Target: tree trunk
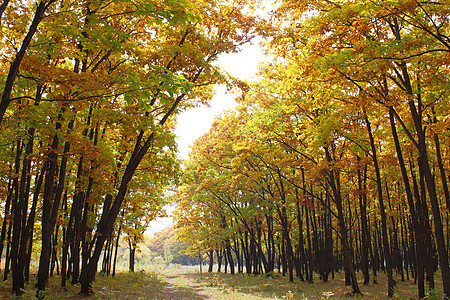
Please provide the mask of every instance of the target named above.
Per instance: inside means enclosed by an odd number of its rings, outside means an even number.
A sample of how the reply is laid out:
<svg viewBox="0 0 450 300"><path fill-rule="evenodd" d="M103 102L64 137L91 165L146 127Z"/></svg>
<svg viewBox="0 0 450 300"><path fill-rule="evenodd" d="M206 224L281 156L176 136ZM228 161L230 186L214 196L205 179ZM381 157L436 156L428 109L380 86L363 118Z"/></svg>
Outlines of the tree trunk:
<svg viewBox="0 0 450 300"><path fill-rule="evenodd" d="M414 244L417 257L424 257L423 249L425 249L425 245L423 244L422 231L420 228L419 219L414 201L410 183L409 178L407 174L406 165L404 159L397 132L394 117L393 110L391 107L389 111L389 116L391 127L391 131L394 139L396 150L398 160L401 171L402 176L409 209L411 216L411 221L415 239L415 243ZM417 271L419 275L415 277L418 287L418 293L419 298L425 297L424 281L423 272L424 268L422 259L417 260Z"/></svg>
<svg viewBox="0 0 450 300"><path fill-rule="evenodd" d="M222 260L222 250L216 250L218 264L218 268L217 272L219 273L221 272Z"/></svg>
<svg viewBox="0 0 450 300"><path fill-rule="evenodd" d="M358 188L359 192L358 194L360 211L361 233L361 267L364 278L363 284L365 285L369 284L370 280L369 267L369 247L367 239L368 230L367 227L367 198L365 189L365 185L367 174L367 166L364 167L364 190L361 175L361 170L362 169L358 168ZM360 160L359 155L357 158L359 162Z"/></svg>
<svg viewBox="0 0 450 300"><path fill-rule="evenodd" d="M214 257L214 250L210 249L212 250L209 250L208 254L209 260L208 271L210 274L213 270L213 266L214 260L213 255Z"/></svg>
<svg viewBox="0 0 450 300"><path fill-rule="evenodd" d="M298 189L296 189L296 198L297 218L297 222L299 230L298 237L298 249L299 253L298 257L299 257L298 261L296 264L297 277L299 277L301 281L304 281L303 274L302 270L303 270L302 266L304 265L306 260L305 255L304 245L303 234L303 214L301 209L300 208L300 200L298 197ZM304 171L302 168L302 173L303 183L304 181ZM303 191L305 188L305 184L303 184Z"/></svg>
<svg viewBox="0 0 450 300"><path fill-rule="evenodd" d="M115 246L114 260L113 263L112 277L114 277L116 272L116 265L118 250L119 242L121 231L121 226L119 226L119 227L116 239Z"/></svg>
<svg viewBox="0 0 450 300"><path fill-rule="evenodd" d="M58 184L56 186L54 182L54 177L57 171L57 150L59 142L58 134L55 134L51 147L51 150L48 156L49 166L46 176L44 190L42 221L42 249L39 264L37 289L38 289L37 297L41 297L40 291L44 290L48 280L52 245L51 239L57 218L61 200L65 182L67 161L70 148L70 143L67 141L65 142L59 170ZM74 122L72 119L68 125L68 131L72 130ZM61 124L57 122L56 130L61 130ZM65 110L65 106L62 110L62 114Z"/></svg>
<svg viewBox="0 0 450 300"><path fill-rule="evenodd" d="M19 253L19 257L26 257L24 264L25 267L24 272L24 278L26 282L28 282L29 276L29 270L31 258L33 243L33 230L35 222L35 217L37 205L38 200L44 177L45 172L48 166L45 162L40 172L35 185L35 192L34 190L32 205L30 209L30 213L27 221L26 230L24 233L25 237L23 238L28 242L23 247L21 246Z"/></svg>
<svg viewBox="0 0 450 300"><path fill-rule="evenodd" d="M343 210L343 203L340 188L340 184L339 173L332 170L328 170L327 175L329 184L333 192L334 202L336 206L338 222L339 226L340 238L342 246L343 252L344 265L352 286L353 294L362 294L359 288L356 276L352 259L351 251L348 244L348 231L346 226L345 221ZM325 149L326 158L329 163L333 161L331 156L329 152L328 146L326 146Z"/></svg>
<svg viewBox="0 0 450 300"><path fill-rule="evenodd" d="M444 165L442 158L440 143L438 134L435 132L433 136L435 144L436 154L437 161L441 177L442 185L442 186L444 193L446 204L447 210L450 210L450 195L448 187ZM436 124L437 122L436 114L434 108L435 107L432 107L433 117L432 122ZM448 240L448 235L447 238Z"/></svg>
<svg viewBox="0 0 450 300"><path fill-rule="evenodd" d="M6 281L8 277L8 274L10 270L10 264L11 260L10 253L11 240L12 226L12 222L8 222L7 240L7 244L5 256L5 260L4 273L3 280Z"/></svg>
<svg viewBox="0 0 450 300"><path fill-rule="evenodd" d="M386 265L387 278L388 282L388 297L392 297L394 294L394 289L395 283L393 279L392 267L391 254L387 230L387 220L384 202L383 198L382 185L380 171L378 163L377 154L374 140L371 128L371 124L366 114L365 120L371 146L373 163L375 168L378 196L381 219L383 248L384 252L384 257Z"/></svg>
<svg viewBox="0 0 450 300"><path fill-rule="evenodd" d="M11 179L8 183L8 194L5 202L3 222L2 223L2 227L0 237L0 263L2 257L4 245L5 243L8 226L11 222L9 219L10 217L10 209L12 196L13 194L12 181Z"/></svg>
<svg viewBox="0 0 450 300"><path fill-rule="evenodd" d="M135 258L136 244L133 238L133 241L132 242L130 237L128 240L129 248L129 270L130 272L134 272L135 270Z"/></svg>
<svg viewBox="0 0 450 300"><path fill-rule="evenodd" d="M23 216L23 212L27 210L22 207L25 204L21 201L24 193L27 169L28 166L25 159L24 162L20 183L19 181L20 163L20 158L22 154L23 145L19 139L16 143L15 174L18 175L13 179L13 183L12 187L13 189L12 206L11 204L13 217L12 224L12 237L10 243L10 259L13 282L13 291L17 296L23 294L24 284L23 272L21 275L18 265L18 255L20 239L22 232L22 218L27 216Z"/></svg>

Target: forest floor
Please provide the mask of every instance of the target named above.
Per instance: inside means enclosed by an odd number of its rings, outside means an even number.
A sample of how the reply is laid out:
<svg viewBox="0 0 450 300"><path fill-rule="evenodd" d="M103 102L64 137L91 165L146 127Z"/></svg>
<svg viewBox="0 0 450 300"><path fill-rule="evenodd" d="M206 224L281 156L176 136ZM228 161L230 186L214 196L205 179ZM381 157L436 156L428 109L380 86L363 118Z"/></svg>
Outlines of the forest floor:
<svg viewBox="0 0 450 300"><path fill-rule="evenodd" d="M314 283L303 282L296 278L293 283L288 282L288 279L280 274L276 274L272 277L264 275L260 275L256 276L252 275L240 274L233 275L212 273L208 274L186 274L185 276L196 282L197 286L214 299L228 300L239 299L253 300L260 299L372 299L388 299L386 278L383 274L377 278L378 284L370 283L364 286L361 279L359 286L363 295L351 295L351 288L345 286L343 272L336 275L335 279L331 279L326 283L320 281L318 277L314 279ZM417 299L417 287L412 280L400 281L400 278L396 278L397 282L393 299ZM429 295L429 299L443 299L442 294L442 283L438 280L435 285L439 288Z"/></svg>
<svg viewBox="0 0 450 300"><path fill-rule="evenodd" d="M387 290L386 279L384 274L379 275L377 284L372 283L365 285L359 284L363 295L350 296L351 289L344 286L343 272L336 275L335 279L331 279L325 284L316 277L313 283L301 282L297 277L292 284L284 277L276 273L272 276L237 274L233 275L221 273L186 273L182 274L171 271L164 275L150 272L119 273L113 278L99 274L93 286L95 295L87 298L77 295L80 287L68 284L66 288L59 287L59 276L50 279L49 286L44 295L46 299L152 299L183 300L187 299L198 300L231 300L242 299L246 300L267 299L388 299L386 294ZM412 280L406 280L402 283L398 275L394 299L417 299L417 288ZM11 282L10 280L0 283L0 299L34 299L35 290L31 282L27 287L23 296L16 298L10 294ZM436 278L437 291L429 295L428 299L442 299L442 283ZM329 291L330 297L325 296Z"/></svg>

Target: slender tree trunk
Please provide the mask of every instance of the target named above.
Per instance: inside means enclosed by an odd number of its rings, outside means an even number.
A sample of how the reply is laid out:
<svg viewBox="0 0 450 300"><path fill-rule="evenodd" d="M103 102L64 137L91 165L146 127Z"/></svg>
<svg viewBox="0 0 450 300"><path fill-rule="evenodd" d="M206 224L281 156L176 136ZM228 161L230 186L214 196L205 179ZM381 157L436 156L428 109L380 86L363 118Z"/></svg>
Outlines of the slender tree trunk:
<svg viewBox="0 0 450 300"><path fill-rule="evenodd" d="M286 253L285 240L284 235L282 235L281 248L280 254L281 258L282 268L282 275L283 277L286 276L287 264Z"/></svg>
<svg viewBox="0 0 450 300"><path fill-rule="evenodd" d="M343 252L344 265L349 276L354 294L362 294L359 288L355 272L350 248L348 244L348 232L343 212L343 203L340 188L340 184L339 173L332 170L327 171L328 178L328 182L333 192L334 200L336 207L339 226L340 238L342 246ZM326 159L330 164L333 160L329 152L328 145L325 149Z"/></svg>
<svg viewBox="0 0 450 300"><path fill-rule="evenodd" d="M365 187L363 191L363 185L361 175L361 170L359 167L358 172L358 187L359 193L358 197L359 199L361 230L361 246L362 250L361 257L361 267L364 278L363 284L365 285L369 284L370 280L369 267L369 247L367 239L367 235L368 231L367 226L367 201ZM364 180L367 175L367 166L365 166L364 171ZM357 158L359 162L360 160L359 155Z"/></svg>
<svg viewBox="0 0 450 300"><path fill-rule="evenodd" d="M299 253L298 257L299 257L298 261L296 265L297 271L297 277L299 277L301 281L304 281L302 269L302 266L305 262L305 254L303 236L303 214L301 209L300 208L300 200L298 196L298 189L296 189L296 196L297 222L299 230L298 237L298 249ZM304 181L304 171L302 168L302 173L303 183ZM303 189L305 189L305 184L303 184Z"/></svg>
<svg viewBox="0 0 450 300"><path fill-rule="evenodd" d="M321 277L323 273L323 268L321 262L322 261L318 258L321 253L319 246L319 239L318 235L319 233L319 229L317 225L316 209L315 206L314 199L311 199L311 213L310 218L312 229L312 239L313 253L311 253L311 259L313 263L312 264L310 268L310 279L313 283L314 269L318 269L319 270ZM313 194L313 190L311 185L311 194Z"/></svg>
<svg viewBox="0 0 450 300"><path fill-rule="evenodd" d="M216 250L218 264L218 268L217 272L219 273L221 272L222 260L222 250ZM247 271L248 273L248 270Z"/></svg>
<svg viewBox="0 0 450 300"><path fill-rule="evenodd" d="M77 173L77 179L75 185L75 192L73 198L69 221L68 232L68 243L67 247L70 247L71 253L71 263L72 267L71 272L71 283L75 284L79 281L80 258L80 251L81 229L81 220L82 210L84 206L85 195L82 189L81 184L81 179L83 171L83 161L84 159L82 155L79 160L78 164Z"/></svg>
<svg viewBox="0 0 450 300"><path fill-rule="evenodd" d="M224 265L224 273L227 274L228 270L228 261L226 249L222 249L223 253Z"/></svg>
<svg viewBox="0 0 450 300"><path fill-rule="evenodd" d="M10 209L12 196L13 194L12 181L11 179L8 183L8 192L7 197L5 202L3 222L2 223L2 227L0 237L0 262L1 264L1 259L3 252L4 245L5 243L8 226L10 223L9 216L10 218Z"/></svg>
<svg viewBox="0 0 450 300"><path fill-rule="evenodd" d="M119 227L116 239L115 246L114 260L113 263L112 277L114 277L116 272L116 266L118 250L120 237L121 231L121 226L119 226ZM122 214L123 216L123 213Z"/></svg>
<svg viewBox="0 0 450 300"><path fill-rule="evenodd" d="M110 241L110 246L108 252L108 258L106 274L108 277L111 273L112 261L113 257L114 245L114 238L113 234L111 234Z"/></svg>
<svg viewBox="0 0 450 300"><path fill-rule="evenodd" d="M366 123L370 141L372 153L372 157L374 164L376 176L377 189L378 193L379 206L381 218L383 248L384 252L384 257L386 265L386 269L388 281L388 297L392 297L394 295L394 291L395 281L393 280L392 265L390 248L387 230L387 220L384 202L383 198L382 185L380 171L378 163L377 154L374 140L371 127L371 124L366 114L365 119Z"/></svg>
<svg viewBox="0 0 450 300"><path fill-rule="evenodd" d="M6 246L5 261L5 269L3 273L3 281L5 281L8 279L8 275L10 270L11 256L11 250L10 252L11 246L11 238L12 226L12 222L9 222L8 225L8 234Z"/></svg>
<svg viewBox="0 0 450 300"><path fill-rule="evenodd" d="M416 282L418 285L419 297L425 297L425 285L424 287L426 261L429 261L428 255L429 255L427 248L426 241L427 240L426 233L427 232L425 218L428 218L428 208L426 207L426 212L423 211L424 207L423 206L420 192L416 177L414 170L413 164L411 160L409 160L411 176L414 190L414 197L416 200L416 207L418 214L418 220L419 224L418 231L416 235L416 245L421 241L420 247L416 246L417 248L415 261L416 263ZM423 190L424 188L424 184L421 185ZM426 192L424 190L422 192Z"/></svg>
<svg viewBox="0 0 450 300"><path fill-rule="evenodd" d="M129 249L129 270L130 272L134 272L135 270L135 256L136 244L134 240L134 238L132 242L131 238L128 239Z"/></svg>
<svg viewBox="0 0 450 300"><path fill-rule="evenodd" d="M305 208L305 218L306 222L307 240L308 245L307 258L308 264L307 273L306 271L307 276L306 276L309 283L313 283L313 269L312 250L312 246L310 232L311 232L310 228L309 215L309 209L306 205Z"/></svg>
<svg viewBox="0 0 450 300"><path fill-rule="evenodd" d="M33 198L32 205L30 209L30 213L27 222L26 229L24 233L25 237L23 238L28 242L24 246L20 248L19 253L19 257L25 257L24 262L24 278L27 283L29 280L29 271L32 251L33 243L33 230L35 222L35 218L39 196L41 189L45 173L48 165L45 161L36 181L35 186L35 190L33 194Z"/></svg>
<svg viewBox="0 0 450 300"><path fill-rule="evenodd" d="M268 215L267 213L266 215L267 231L267 240L268 238L267 244L267 248L271 250L269 251L268 249L268 256L267 254L268 259L267 266L268 267L267 272L273 272L274 268L275 252L274 238L273 225L273 218L271 208Z"/></svg>
<svg viewBox="0 0 450 300"><path fill-rule="evenodd" d="M231 246L230 245L230 240L226 241L226 254L228 258L228 260L230 267L230 271L231 275L234 275L235 273L235 265L234 260L232 256Z"/></svg>
<svg viewBox="0 0 450 300"><path fill-rule="evenodd" d="M333 249L333 240L332 221L332 217L330 209L326 209L325 223L324 228L325 226L325 249L326 255L325 253L326 267L326 278L323 279L325 283L328 279L328 275L331 271L332 273L332 277L334 278L333 264L334 260ZM326 189L325 199L326 203L326 207L330 207L331 202L330 198L331 198L328 192L328 189Z"/></svg>
<svg viewBox="0 0 450 300"><path fill-rule="evenodd" d="M20 243L20 237L24 229L23 226L23 217L26 221L27 204L27 198L25 194L25 184L28 172L31 162L28 158L24 158L24 161L22 169L22 173L19 182L20 163L23 147L23 143L18 139L16 146L15 172L17 177L13 179L13 185L14 195L12 199L12 212L13 216L11 245L10 252L11 268L13 280L12 289L16 295L22 295L24 288L24 284L23 269L19 268L19 259L18 255ZM33 140L31 136L30 136L26 150L25 149L26 155L31 153Z"/></svg>
<svg viewBox="0 0 450 300"><path fill-rule="evenodd" d="M69 244L69 238L68 238L71 225L73 218L72 214L69 218L69 222L67 227L63 227L62 232L63 237L62 246L61 270L61 287L65 287L66 286L67 274L68 254ZM64 209L64 217L66 220L67 216L67 190L66 192L63 199L64 205L63 203Z"/></svg>
<svg viewBox="0 0 450 300"><path fill-rule="evenodd" d="M4 273L3 280L5 281L7 280L10 269L10 264L11 260L10 253L11 240L12 226L12 222L8 222L7 240L7 244L5 256L5 260Z"/></svg>

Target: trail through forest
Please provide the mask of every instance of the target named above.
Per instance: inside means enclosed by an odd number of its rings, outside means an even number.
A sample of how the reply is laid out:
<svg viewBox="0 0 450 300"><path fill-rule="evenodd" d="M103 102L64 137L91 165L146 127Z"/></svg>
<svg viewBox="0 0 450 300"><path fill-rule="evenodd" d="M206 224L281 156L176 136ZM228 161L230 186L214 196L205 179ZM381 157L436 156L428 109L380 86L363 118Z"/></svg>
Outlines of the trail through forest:
<svg viewBox="0 0 450 300"><path fill-rule="evenodd" d="M164 298L174 300L181 299L181 298L176 288L173 283L173 277L168 277L168 283L165 289L164 290Z"/></svg>
<svg viewBox="0 0 450 300"><path fill-rule="evenodd" d="M163 294L164 299L169 300L194 299L198 300L202 299L207 300L211 300L215 299L208 295L191 279L183 275L173 275L171 276L167 276L167 285L164 290L164 296Z"/></svg>
<svg viewBox="0 0 450 300"><path fill-rule="evenodd" d="M166 295L176 299L208 299L204 293L218 299L322 299L326 294L344 298L349 293L362 299L413 298L450 299L450 59L450 3L446 0L421 1L417 0L315 0L297 1L217 0L75 1L37 0L17 1L3 0L0 6L1 48L0 73L0 234L0 299L4 293L25 299L59 299L90 296L99 299L160 299ZM218 85L235 97L236 107L217 116L208 131L194 142L188 159L180 160L175 129L182 112L211 103ZM265 56L252 80L247 81L221 67L222 57L240 52L249 44L259 45ZM172 240L159 238L148 247L143 236L152 219L172 214L174 232ZM191 274L180 266L198 264L208 267ZM245 70L246 63L228 63ZM256 61L252 55L245 55L247 61ZM183 259L181 253L196 260Z"/></svg>

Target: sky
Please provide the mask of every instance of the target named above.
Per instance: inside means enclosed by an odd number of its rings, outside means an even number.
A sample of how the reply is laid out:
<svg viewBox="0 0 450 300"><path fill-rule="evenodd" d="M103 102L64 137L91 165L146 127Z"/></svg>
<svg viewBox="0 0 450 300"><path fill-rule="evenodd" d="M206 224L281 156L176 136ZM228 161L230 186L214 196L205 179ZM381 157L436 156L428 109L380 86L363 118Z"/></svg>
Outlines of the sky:
<svg viewBox="0 0 450 300"><path fill-rule="evenodd" d="M226 86L220 85L215 87L216 94L209 105L202 105L188 110L179 115L177 126L175 130L179 152L180 159L187 159L189 155L190 149L196 139L208 132L215 117L219 116L225 111L235 108L237 104L234 100L237 95L226 93ZM243 45L241 51L237 53L226 54L219 57L217 64L231 75L249 81L255 80L259 63L263 61L264 57L263 53L257 42ZM173 225L171 214L174 208L173 206L165 207L169 217L158 218L150 223L146 233L151 236L156 232Z"/></svg>
<svg viewBox="0 0 450 300"><path fill-rule="evenodd" d="M234 100L237 95L227 94L225 86L219 85L215 87L216 94L209 105L203 105L191 109L181 114L178 118L178 123L175 132L178 137L177 141L179 149L179 156L186 160L190 151L190 147L197 138L208 132L215 117L219 116L225 111L233 108L237 105ZM241 52L223 55L218 60L218 65L233 76L250 81L256 77L257 69L259 64L262 60L263 54L261 49L257 43L244 45Z"/></svg>

